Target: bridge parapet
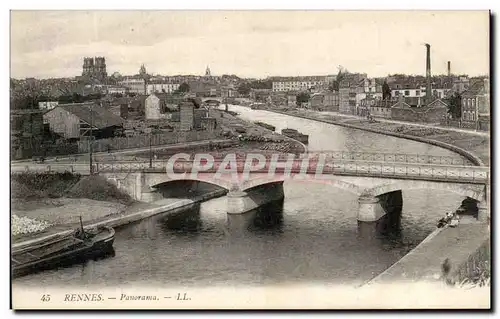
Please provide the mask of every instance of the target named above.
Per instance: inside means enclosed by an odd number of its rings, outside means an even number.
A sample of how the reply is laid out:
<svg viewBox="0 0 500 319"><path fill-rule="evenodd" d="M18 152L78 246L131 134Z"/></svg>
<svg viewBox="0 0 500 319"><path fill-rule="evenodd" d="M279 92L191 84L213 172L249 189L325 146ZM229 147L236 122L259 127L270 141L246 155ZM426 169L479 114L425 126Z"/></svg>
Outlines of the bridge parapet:
<svg viewBox="0 0 500 319"><path fill-rule="evenodd" d="M335 160L331 162L306 162L302 160L284 161L280 160L273 164L267 161L261 165L253 165L249 162L239 161L232 163L221 161L215 161L207 165L192 161L178 161L174 163L167 161L142 162L100 163L96 164L96 172L127 172L164 173L175 175L189 174L193 176L201 172L216 174L221 172L242 175L238 179L244 178L251 174L283 174L287 177L294 175L338 175L376 177L385 178L452 182L468 184L489 184L489 167L421 164L413 163L395 163L343 160Z"/></svg>

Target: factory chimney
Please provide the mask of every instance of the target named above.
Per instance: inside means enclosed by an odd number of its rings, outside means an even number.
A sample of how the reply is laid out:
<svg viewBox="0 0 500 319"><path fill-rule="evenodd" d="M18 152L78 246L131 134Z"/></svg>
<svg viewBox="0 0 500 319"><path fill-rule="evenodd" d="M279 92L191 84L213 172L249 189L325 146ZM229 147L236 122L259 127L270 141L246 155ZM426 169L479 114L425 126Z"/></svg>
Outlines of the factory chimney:
<svg viewBox="0 0 500 319"><path fill-rule="evenodd" d="M430 44L425 43L426 49L426 101L427 106L431 101L432 96L431 77L431 68L430 49Z"/></svg>
<svg viewBox="0 0 500 319"><path fill-rule="evenodd" d="M447 64L448 77L452 76L451 75L451 61L448 61Z"/></svg>

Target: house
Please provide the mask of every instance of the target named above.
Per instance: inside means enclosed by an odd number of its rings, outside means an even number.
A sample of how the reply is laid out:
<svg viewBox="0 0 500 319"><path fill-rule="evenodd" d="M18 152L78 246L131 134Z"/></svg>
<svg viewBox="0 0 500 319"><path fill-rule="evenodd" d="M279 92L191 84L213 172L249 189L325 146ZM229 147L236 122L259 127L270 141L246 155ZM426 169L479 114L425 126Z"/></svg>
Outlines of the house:
<svg viewBox="0 0 500 319"><path fill-rule="evenodd" d="M44 128L43 119L43 111L38 109L16 109L10 111L11 153L11 158L16 159L24 158L33 156L36 153L43 141Z"/></svg>
<svg viewBox="0 0 500 319"><path fill-rule="evenodd" d="M287 106L292 107L298 106L297 105L297 93L295 92L289 92L287 95Z"/></svg>
<svg viewBox="0 0 500 319"><path fill-rule="evenodd" d="M363 100L362 100L358 109L358 116L367 116L369 115L373 117L386 118L391 118L391 109L394 104L397 103L397 100L391 99L383 100L380 98L373 97L369 97Z"/></svg>
<svg viewBox="0 0 500 319"><path fill-rule="evenodd" d="M338 112L339 110L339 96L338 92L334 91L335 92L327 92L323 93L324 97L323 102L323 108L325 111L329 111Z"/></svg>
<svg viewBox="0 0 500 319"><path fill-rule="evenodd" d="M286 94L279 92L275 93L274 92L271 96L270 94L269 102L274 105L277 105L282 106L287 105L287 98Z"/></svg>
<svg viewBox="0 0 500 319"><path fill-rule="evenodd" d="M168 94L163 93L152 93L146 98L145 103L145 120L153 120L166 119L170 118L170 114L172 111L176 111L176 106L171 105L170 103L171 111L167 105Z"/></svg>
<svg viewBox="0 0 500 319"><path fill-rule="evenodd" d="M194 120L195 115L194 114L194 103L193 103L189 101L183 101L180 105L180 130L183 131L190 131L193 129L195 125Z"/></svg>
<svg viewBox="0 0 500 319"><path fill-rule="evenodd" d="M124 95L126 94L128 90L126 87L122 86L116 86L109 85L106 89L107 94L111 95L116 94Z"/></svg>
<svg viewBox="0 0 500 319"><path fill-rule="evenodd" d="M312 94L309 101L310 103L311 109L316 110L323 110L324 104L324 98L325 98L324 94L320 93L316 93Z"/></svg>
<svg viewBox="0 0 500 319"><path fill-rule="evenodd" d="M440 99L436 99L427 105L422 105L419 107L413 107L409 104L405 102L405 98L402 96L400 96L397 103L392 106L391 111L391 118L395 120L414 122L436 123L440 123L443 119L447 117L448 106L445 102Z"/></svg>
<svg viewBox="0 0 500 319"><path fill-rule="evenodd" d="M255 102L266 103L268 99L268 98L271 94L272 90L270 89L251 89L250 94L250 99L254 100Z"/></svg>
<svg viewBox="0 0 500 319"><path fill-rule="evenodd" d="M205 107L196 108L196 105L193 113L194 117L193 122L193 128L196 129L201 129L203 125L202 122L206 125L211 125L206 122L211 120L205 120L209 117L209 113L208 109L204 108Z"/></svg>
<svg viewBox="0 0 500 319"><path fill-rule="evenodd" d="M490 108L489 79L482 79L473 83L469 89L462 93L462 120L464 121L473 122L478 121L480 116L489 120Z"/></svg>
<svg viewBox="0 0 500 319"><path fill-rule="evenodd" d="M293 90L300 90L302 91L318 89L328 84L329 77L323 76L304 76L300 77L278 77L272 79L272 92L287 92Z"/></svg>
<svg viewBox="0 0 500 319"><path fill-rule="evenodd" d="M132 76L134 77L129 77L122 80L118 82L118 85L126 88L128 92L143 95L147 94L146 93L146 80L143 78L139 76Z"/></svg>
<svg viewBox="0 0 500 319"><path fill-rule="evenodd" d="M90 136L90 134L97 139L104 138L113 137L119 130L123 128L124 120L120 117L115 115L108 110L94 103L76 103L74 104L60 104L56 107L43 115L43 121L48 124L51 131L56 133L67 139L79 139L85 136Z"/></svg>
<svg viewBox="0 0 500 319"><path fill-rule="evenodd" d="M452 91L460 94L467 90L469 88L470 84L470 82L468 76L458 76L451 81L453 81L452 86Z"/></svg>
<svg viewBox="0 0 500 319"><path fill-rule="evenodd" d="M38 103L39 107L39 109L44 110L48 110L52 109L58 105L60 103L57 101L43 101L45 102L40 102Z"/></svg>
<svg viewBox="0 0 500 319"><path fill-rule="evenodd" d="M180 83L175 83L164 81L151 81L151 82L147 84L146 92L147 94L156 93L173 93L180 88Z"/></svg>
<svg viewBox="0 0 500 319"><path fill-rule="evenodd" d="M117 104L113 105L110 105L108 108L113 114L120 117L124 119L127 119L128 117L128 105L126 104Z"/></svg>
<svg viewBox="0 0 500 319"><path fill-rule="evenodd" d="M356 94L357 89L356 85L347 81L342 81L339 88L339 113L350 114L356 115L356 98L357 92Z"/></svg>

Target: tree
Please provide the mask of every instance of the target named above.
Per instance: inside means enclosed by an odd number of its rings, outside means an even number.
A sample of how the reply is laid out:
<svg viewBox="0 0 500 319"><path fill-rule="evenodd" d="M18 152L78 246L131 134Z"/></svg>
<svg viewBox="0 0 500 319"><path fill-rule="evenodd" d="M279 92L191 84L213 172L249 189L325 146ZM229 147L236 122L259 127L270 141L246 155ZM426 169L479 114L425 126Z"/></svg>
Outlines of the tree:
<svg viewBox="0 0 500 319"><path fill-rule="evenodd" d="M190 86L185 82L183 82L176 91L180 93L185 93L190 91Z"/></svg>
<svg viewBox="0 0 500 319"><path fill-rule="evenodd" d="M250 93L251 89L250 84L246 83L243 83L239 85L237 90L240 95L246 96Z"/></svg>
<svg viewBox="0 0 500 319"><path fill-rule="evenodd" d="M296 100L298 105L301 105L303 103L307 103L309 101L310 97L309 93L305 92L303 92L298 94Z"/></svg>
<svg viewBox="0 0 500 319"><path fill-rule="evenodd" d="M391 95L391 90L389 86L385 80L382 87L383 99L383 100L390 99Z"/></svg>
<svg viewBox="0 0 500 319"><path fill-rule="evenodd" d="M455 119L460 119L462 114L461 106L462 104L462 99L461 95L457 92L456 92L449 98L448 103L448 113L451 114L452 118Z"/></svg>
<svg viewBox="0 0 500 319"><path fill-rule="evenodd" d="M339 70L337 76L335 80L330 83L329 87L330 91L339 91L340 87L340 83L345 79L347 74L349 73L346 69L341 66L339 66L338 69Z"/></svg>

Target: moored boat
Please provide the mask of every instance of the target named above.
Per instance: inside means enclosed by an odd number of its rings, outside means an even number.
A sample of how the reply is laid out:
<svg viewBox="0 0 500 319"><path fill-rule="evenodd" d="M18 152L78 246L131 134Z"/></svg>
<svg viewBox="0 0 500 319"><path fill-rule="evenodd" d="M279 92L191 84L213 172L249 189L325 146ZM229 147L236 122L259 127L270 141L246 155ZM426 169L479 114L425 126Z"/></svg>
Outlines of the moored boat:
<svg viewBox="0 0 500 319"><path fill-rule="evenodd" d="M294 129L284 128L286 129L282 129L281 133L286 136L299 141L305 144L309 143L308 142L308 135L303 134L298 131Z"/></svg>
<svg viewBox="0 0 500 319"><path fill-rule="evenodd" d="M69 265L108 254L113 252L113 247L115 231L110 227L105 226L90 230L78 229L70 235L45 242L45 243L18 249L13 251L11 256L12 272L13 277L18 277L42 270L46 270Z"/></svg>
<svg viewBox="0 0 500 319"><path fill-rule="evenodd" d="M258 121L257 121L254 123L269 130L274 131L276 130L275 126L268 124Z"/></svg>

